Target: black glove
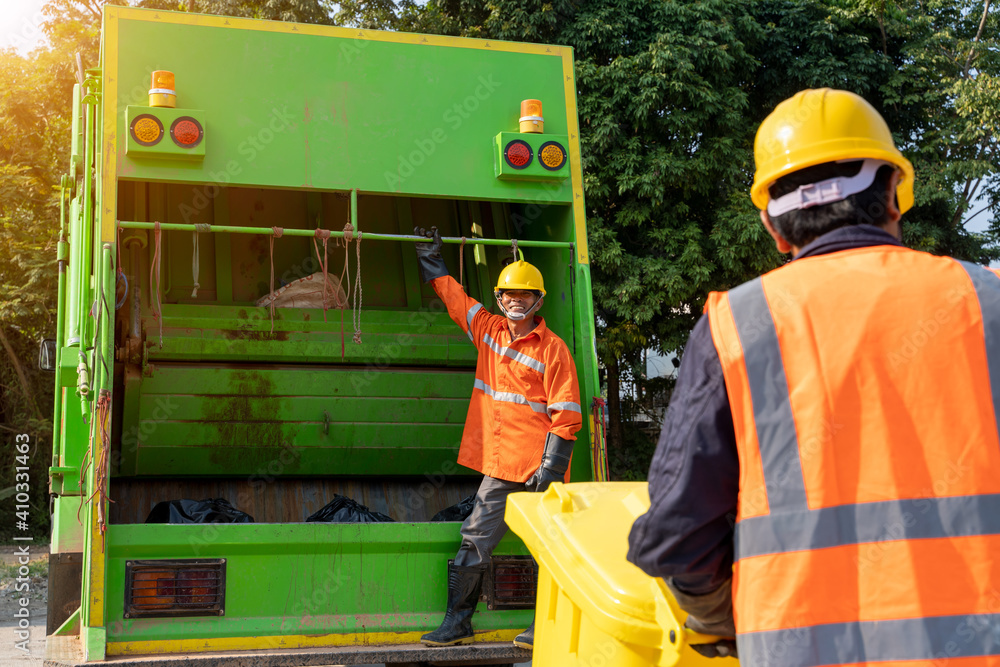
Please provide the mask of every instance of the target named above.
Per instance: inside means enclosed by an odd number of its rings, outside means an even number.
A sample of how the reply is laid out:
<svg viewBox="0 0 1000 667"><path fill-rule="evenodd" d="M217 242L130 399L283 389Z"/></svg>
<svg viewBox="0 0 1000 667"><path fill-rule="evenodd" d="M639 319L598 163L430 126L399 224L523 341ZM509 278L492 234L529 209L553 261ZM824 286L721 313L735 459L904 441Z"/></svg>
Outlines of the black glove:
<svg viewBox="0 0 1000 667"><path fill-rule="evenodd" d="M540 466L525 483L527 490L544 492L553 481L562 481L568 468L573 447L573 441L564 439L550 432L547 434Z"/></svg>
<svg viewBox="0 0 1000 667"><path fill-rule="evenodd" d="M431 238L432 242L415 242L416 251L422 278L425 283L437 278L449 275L441 253L443 244L436 225L428 231L420 227L414 227L414 235Z"/></svg>
<svg viewBox="0 0 1000 667"><path fill-rule="evenodd" d="M733 615L731 578L714 591L700 595L693 595L678 588L671 579L666 579L667 586L681 608L689 614L684 626L700 634L713 635L723 638L718 641L704 644L690 644L691 648L705 657L737 657L735 638L735 628Z"/></svg>
<svg viewBox="0 0 1000 667"><path fill-rule="evenodd" d="M731 657L738 658L736 643L734 639L724 639L717 642L705 644L690 644L691 648L698 653L705 657L712 658L720 658Z"/></svg>

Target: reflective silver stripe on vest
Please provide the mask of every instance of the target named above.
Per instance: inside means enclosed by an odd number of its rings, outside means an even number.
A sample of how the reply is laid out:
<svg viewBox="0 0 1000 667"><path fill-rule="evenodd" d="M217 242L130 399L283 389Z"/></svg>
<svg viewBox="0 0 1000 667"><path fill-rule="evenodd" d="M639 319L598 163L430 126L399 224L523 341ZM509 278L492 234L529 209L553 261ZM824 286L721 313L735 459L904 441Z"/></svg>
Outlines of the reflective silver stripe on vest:
<svg viewBox="0 0 1000 667"><path fill-rule="evenodd" d="M1000 614L989 613L827 624L801 628L740 634L736 639L741 664L757 667L814 667L858 663L875 663L883 661L932 660L1000 655Z"/></svg>
<svg viewBox="0 0 1000 667"><path fill-rule="evenodd" d="M473 320L477 312L483 308L483 305L480 303L477 303L468 309L467 314L467 327L468 329L467 334L470 340L474 342L474 338L472 333L471 326Z"/></svg>
<svg viewBox="0 0 1000 667"><path fill-rule="evenodd" d="M727 294L742 349L748 377L754 418L761 457L769 509L772 517L777 513L806 510L807 505L796 431L792 415L787 381L774 322L763 291L762 281L759 277L732 290Z"/></svg>
<svg viewBox="0 0 1000 667"><path fill-rule="evenodd" d="M983 319L988 367L995 416L1000 428L1000 277L984 267L963 261L958 261L969 275L975 289Z"/></svg>
<svg viewBox="0 0 1000 667"><path fill-rule="evenodd" d="M912 539L944 538L1000 534L1000 494L896 500L838 506L771 516L751 517L737 523L736 559L763 555L850 545Z"/></svg>
<svg viewBox="0 0 1000 667"><path fill-rule="evenodd" d="M477 378L474 382L474 388L481 390L492 398L497 401L527 405L534 411L539 413L546 414L547 410L546 403L533 402L528 400L525 396L511 392L505 392L495 391L488 385Z"/></svg>
<svg viewBox="0 0 1000 667"><path fill-rule="evenodd" d="M487 343L492 350L499 355L507 357L539 372L544 373L545 369L545 364L521 352L516 351L508 347L502 347L488 334L484 334L483 341Z"/></svg>
<svg viewBox="0 0 1000 667"><path fill-rule="evenodd" d="M547 410L549 415L551 416L552 412L559 410L566 410L576 412L582 414L581 408L579 404L574 402L557 402L555 403L548 404Z"/></svg>

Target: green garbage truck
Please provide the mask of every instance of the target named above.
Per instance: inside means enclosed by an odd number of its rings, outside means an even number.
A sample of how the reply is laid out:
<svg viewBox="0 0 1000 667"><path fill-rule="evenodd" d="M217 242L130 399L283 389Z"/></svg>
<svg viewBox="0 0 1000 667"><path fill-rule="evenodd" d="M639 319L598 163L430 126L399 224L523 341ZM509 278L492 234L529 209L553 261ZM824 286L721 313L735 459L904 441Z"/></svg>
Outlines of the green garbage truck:
<svg viewBox="0 0 1000 667"><path fill-rule="evenodd" d="M475 621L476 643L435 649L418 645L419 636L439 626L445 609L447 564L460 543L459 521L432 519L474 492L481 476L455 463L473 385L476 350L418 273L413 228L437 226L445 240L445 262L470 295L490 309L498 273L507 262L523 257L543 270L548 297L541 314L573 352L585 416L570 468L572 481L605 480L599 399L572 51L566 47L363 30L105 6L98 67L82 71L73 99L73 141L68 173L62 180L58 326L52 347L56 377L55 431L50 478L53 511L46 665L109 661L117 665L511 664L531 659L509 641L532 621L537 576L524 543L509 533L494 554ZM338 497L369 522L306 521ZM183 500L211 510L205 521L160 521L150 515L185 511Z"/></svg>

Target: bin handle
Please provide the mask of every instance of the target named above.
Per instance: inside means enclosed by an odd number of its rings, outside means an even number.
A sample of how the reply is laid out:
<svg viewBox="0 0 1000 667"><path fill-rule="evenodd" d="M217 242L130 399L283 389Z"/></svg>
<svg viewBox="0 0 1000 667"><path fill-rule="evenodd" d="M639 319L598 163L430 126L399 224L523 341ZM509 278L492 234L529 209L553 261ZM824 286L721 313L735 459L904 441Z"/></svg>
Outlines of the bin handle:
<svg viewBox="0 0 1000 667"><path fill-rule="evenodd" d="M565 487L564 483L560 482L552 482L544 494L542 502L554 501L558 503L559 509L562 513L567 513L573 511L573 499L571 494Z"/></svg>

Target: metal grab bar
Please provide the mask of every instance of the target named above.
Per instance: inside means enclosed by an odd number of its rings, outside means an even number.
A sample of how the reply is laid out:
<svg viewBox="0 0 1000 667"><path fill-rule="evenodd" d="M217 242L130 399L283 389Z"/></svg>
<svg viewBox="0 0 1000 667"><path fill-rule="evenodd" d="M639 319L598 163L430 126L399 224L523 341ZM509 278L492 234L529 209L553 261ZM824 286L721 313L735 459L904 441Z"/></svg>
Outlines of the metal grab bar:
<svg viewBox="0 0 1000 667"><path fill-rule="evenodd" d="M166 231L173 230L177 231L254 234L263 235L273 235L271 228L200 224L168 223L160 223L160 229ZM367 240L419 242L430 240L425 237L413 235L383 234L362 231L362 239ZM573 242L517 240L517 246L522 247L553 248L573 248ZM464 243L471 245L510 246L514 239L465 238ZM155 226L154 222L118 221L118 226L123 229L135 229L152 230ZM282 236L314 237L317 230L283 228ZM460 244L464 242L461 237L442 237L442 241L447 244ZM342 231L329 231L330 238L342 238L346 233ZM351 233L355 237L358 233L358 229Z"/></svg>

